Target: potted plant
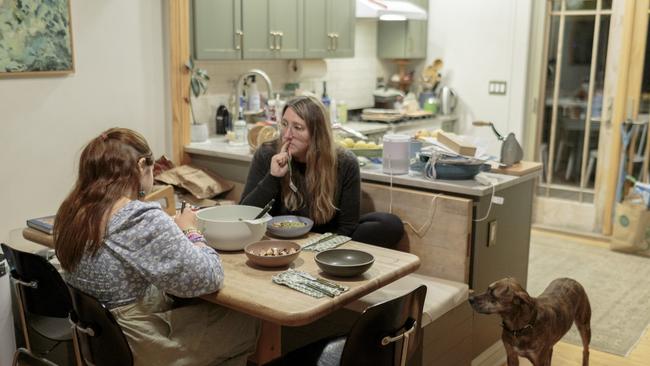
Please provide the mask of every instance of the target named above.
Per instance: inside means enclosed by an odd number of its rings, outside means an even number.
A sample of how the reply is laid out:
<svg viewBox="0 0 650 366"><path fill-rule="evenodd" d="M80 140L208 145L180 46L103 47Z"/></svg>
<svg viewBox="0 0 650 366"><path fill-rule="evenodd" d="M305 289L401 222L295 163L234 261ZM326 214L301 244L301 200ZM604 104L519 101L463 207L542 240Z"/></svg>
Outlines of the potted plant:
<svg viewBox="0 0 650 366"><path fill-rule="evenodd" d="M207 83L210 79L206 71L206 70L197 67L191 58L185 65L190 74L190 86L189 84L190 97L186 100L189 104L192 118L191 133L191 138L193 142L202 142L208 140L208 128L207 123L200 123L196 118L192 102L192 97L197 98L206 93L207 89Z"/></svg>

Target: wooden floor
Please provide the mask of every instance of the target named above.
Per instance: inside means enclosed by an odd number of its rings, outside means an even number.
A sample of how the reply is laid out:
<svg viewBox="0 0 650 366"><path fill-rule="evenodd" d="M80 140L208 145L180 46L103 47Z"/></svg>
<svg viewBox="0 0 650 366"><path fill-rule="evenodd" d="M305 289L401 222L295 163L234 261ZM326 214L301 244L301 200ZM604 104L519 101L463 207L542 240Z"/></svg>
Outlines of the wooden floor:
<svg viewBox="0 0 650 366"><path fill-rule="evenodd" d="M594 350L590 350L590 366L650 366L650 329L646 329L646 331L628 357L624 357ZM582 364L582 348L578 346L562 342L559 342L554 348L552 362L552 366L574 366ZM591 245L608 248L609 244L603 241L590 238L579 238L578 241ZM567 237L562 234L551 233L537 230L532 232L535 234L555 236L559 239ZM520 365L531 365L526 359L520 359ZM576 241L576 237L571 237L572 240Z"/></svg>

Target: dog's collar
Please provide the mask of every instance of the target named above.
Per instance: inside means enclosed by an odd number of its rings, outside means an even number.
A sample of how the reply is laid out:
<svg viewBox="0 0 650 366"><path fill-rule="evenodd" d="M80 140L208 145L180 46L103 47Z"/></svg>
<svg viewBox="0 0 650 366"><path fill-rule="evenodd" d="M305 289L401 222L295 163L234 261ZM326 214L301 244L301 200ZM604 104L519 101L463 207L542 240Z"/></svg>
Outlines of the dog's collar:
<svg viewBox="0 0 650 366"><path fill-rule="evenodd" d="M537 311L535 310L532 315L532 318L530 322L520 329L514 330L509 329L506 324L502 321L501 325L504 330L509 333L514 337L516 338L522 334L524 332L529 329L532 329L535 323L537 315Z"/></svg>
<svg viewBox="0 0 650 366"><path fill-rule="evenodd" d="M528 329L532 329L534 321L532 322L527 324L523 327L519 329L515 330L512 330L508 328L504 322L501 323L502 328L507 332L511 334L515 338Z"/></svg>

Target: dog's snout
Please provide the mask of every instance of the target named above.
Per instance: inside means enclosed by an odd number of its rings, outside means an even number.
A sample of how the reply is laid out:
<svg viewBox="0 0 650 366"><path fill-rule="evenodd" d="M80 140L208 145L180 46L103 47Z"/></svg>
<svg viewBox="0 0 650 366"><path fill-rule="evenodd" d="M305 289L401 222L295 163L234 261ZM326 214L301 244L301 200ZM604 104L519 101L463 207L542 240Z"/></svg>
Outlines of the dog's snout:
<svg viewBox="0 0 650 366"><path fill-rule="evenodd" d="M468 298L469 303L473 305L475 302L475 297L472 295L471 294Z"/></svg>

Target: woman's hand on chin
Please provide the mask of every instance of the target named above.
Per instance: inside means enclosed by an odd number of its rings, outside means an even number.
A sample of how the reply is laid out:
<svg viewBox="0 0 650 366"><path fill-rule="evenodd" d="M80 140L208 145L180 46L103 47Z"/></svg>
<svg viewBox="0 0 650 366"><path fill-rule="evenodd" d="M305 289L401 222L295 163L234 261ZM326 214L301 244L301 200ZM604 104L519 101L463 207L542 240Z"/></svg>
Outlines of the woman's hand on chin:
<svg viewBox="0 0 650 366"><path fill-rule="evenodd" d="M284 177L288 171L288 166L290 157L288 149L290 141L286 141L283 145L280 152L272 157L271 161L270 172L272 176L279 177Z"/></svg>

